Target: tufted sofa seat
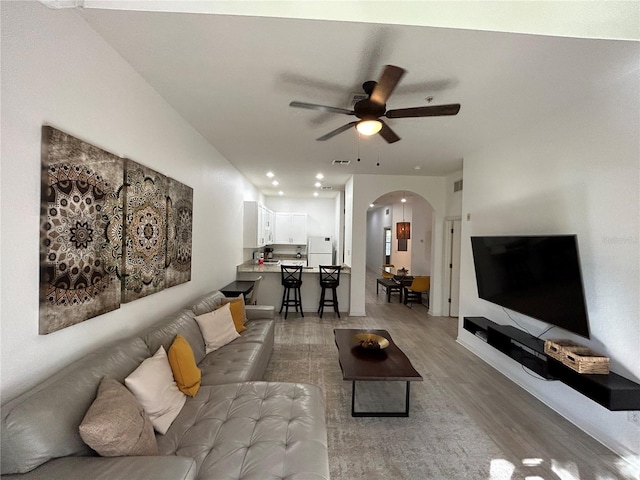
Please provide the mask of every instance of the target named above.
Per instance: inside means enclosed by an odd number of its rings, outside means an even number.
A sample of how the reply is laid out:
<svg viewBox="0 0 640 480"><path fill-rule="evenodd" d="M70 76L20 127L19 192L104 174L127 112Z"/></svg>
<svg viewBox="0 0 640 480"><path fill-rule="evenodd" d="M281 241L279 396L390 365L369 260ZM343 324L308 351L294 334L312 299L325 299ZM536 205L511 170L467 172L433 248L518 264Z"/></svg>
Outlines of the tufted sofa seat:
<svg viewBox="0 0 640 480"><path fill-rule="evenodd" d="M315 479L328 478L326 471L326 432L324 428L319 428L317 412L324 411L324 400L317 386L289 383L249 382L204 388L193 400L187 403L165 436L158 436L159 452L164 455L175 455L193 458L197 465L199 479Z"/></svg>
<svg viewBox="0 0 640 480"><path fill-rule="evenodd" d="M261 381L274 347L274 307L246 306L247 329L240 337L205 356L204 341L194 316L210 311L222 303L224 296L219 292L212 292L185 308L166 317L137 335L103 347L74 362L32 389L1 406L1 465L3 479L148 479L212 480L287 479L329 479L324 396L318 386ZM202 374L202 384L196 396L190 397L165 435L156 435L160 457L98 457L81 439L78 428L87 410L95 398L99 383L104 376L110 376L121 382L146 358L150 357L162 344L167 350L178 332L188 340Z"/></svg>

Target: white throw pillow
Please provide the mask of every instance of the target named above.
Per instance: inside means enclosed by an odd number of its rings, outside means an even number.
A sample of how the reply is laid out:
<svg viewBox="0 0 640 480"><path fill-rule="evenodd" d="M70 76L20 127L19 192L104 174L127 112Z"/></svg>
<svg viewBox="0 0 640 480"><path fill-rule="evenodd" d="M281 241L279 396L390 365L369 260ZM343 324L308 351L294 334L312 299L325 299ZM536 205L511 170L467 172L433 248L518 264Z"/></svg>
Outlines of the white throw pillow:
<svg viewBox="0 0 640 480"><path fill-rule="evenodd" d="M223 306L213 311L196 317L197 322L201 331L205 344L205 353L207 354L225 345L240 336L236 329L231 312L229 302Z"/></svg>
<svg viewBox="0 0 640 480"><path fill-rule="evenodd" d="M186 401L186 396L178 388L173 376L165 349L161 346L153 356L143 361L138 368L131 373L125 380L125 384L145 410L157 432L164 434L180 412Z"/></svg>

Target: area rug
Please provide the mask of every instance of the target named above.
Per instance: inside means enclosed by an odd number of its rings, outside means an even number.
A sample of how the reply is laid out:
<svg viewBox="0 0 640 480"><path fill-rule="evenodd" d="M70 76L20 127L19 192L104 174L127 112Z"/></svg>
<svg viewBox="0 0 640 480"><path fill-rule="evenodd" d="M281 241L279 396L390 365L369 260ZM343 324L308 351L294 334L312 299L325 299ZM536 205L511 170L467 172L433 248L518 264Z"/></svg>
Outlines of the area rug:
<svg viewBox="0 0 640 480"><path fill-rule="evenodd" d="M375 479L516 479L512 472L503 477L492 470L488 458L503 458L503 454L494 442L465 414L452 405L451 399L424 365L418 368L425 381L411 384L411 409L409 418L357 418L351 417L351 382L343 381L335 345L302 344L298 345L276 345L264 380L310 383L322 387L325 396L330 468L332 480ZM387 384L368 383L369 388L358 392L357 398L362 398L363 406L372 398L380 395L384 404L397 402L398 385L401 389L399 410L403 408L404 382Z"/></svg>

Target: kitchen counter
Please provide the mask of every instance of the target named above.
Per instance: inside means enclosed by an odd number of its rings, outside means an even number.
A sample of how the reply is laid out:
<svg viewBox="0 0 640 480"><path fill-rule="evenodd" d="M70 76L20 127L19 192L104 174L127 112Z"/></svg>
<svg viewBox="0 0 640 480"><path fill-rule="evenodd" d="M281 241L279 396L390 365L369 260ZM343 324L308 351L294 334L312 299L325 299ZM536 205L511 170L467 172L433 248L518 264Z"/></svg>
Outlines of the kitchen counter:
<svg viewBox="0 0 640 480"><path fill-rule="evenodd" d="M266 263L262 265L255 265L253 259L237 266L237 280L254 280L259 276L263 277L258 292L258 303L262 305L273 305L278 313L280 309L283 291L281 283L281 264L275 263ZM303 269L301 293L303 309L304 312L317 312L321 291L319 283L319 267L304 267ZM340 276L340 284L337 290L338 295L339 309L342 315L347 315L350 307L350 278L351 268L343 265ZM281 259L286 264L291 264L295 262L301 262L306 266L306 259ZM326 307L324 317L332 318L334 312ZM290 308L288 321L296 318L292 316L292 312Z"/></svg>
<svg viewBox="0 0 640 480"><path fill-rule="evenodd" d="M254 264L253 259L237 266L237 273L281 273L281 265L295 265L299 264L303 266L303 273L312 273L319 274L319 267L306 267L306 260L294 259L289 260L287 259L278 261L281 263L272 263L268 261L262 265ZM345 274L350 275L350 267L342 265L341 275Z"/></svg>

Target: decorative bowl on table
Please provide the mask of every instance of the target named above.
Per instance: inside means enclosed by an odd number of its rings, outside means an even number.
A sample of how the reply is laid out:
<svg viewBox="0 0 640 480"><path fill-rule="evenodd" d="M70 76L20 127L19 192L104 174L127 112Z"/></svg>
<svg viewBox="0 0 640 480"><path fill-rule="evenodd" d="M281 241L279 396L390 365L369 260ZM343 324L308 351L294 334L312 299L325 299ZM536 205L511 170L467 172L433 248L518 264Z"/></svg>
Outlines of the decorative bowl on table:
<svg viewBox="0 0 640 480"><path fill-rule="evenodd" d="M410 271L403 267L399 269L398 268L396 275L398 277L403 277L407 276L409 272Z"/></svg>
<svg viewBox="0 0 640 480"><path fill-rule="evenodd" d="M361 333L353 336L352 340L354 345L363 349L368 350L381 350L387 348L389 345L389 340L384 337L371 333Z"/></svg>

